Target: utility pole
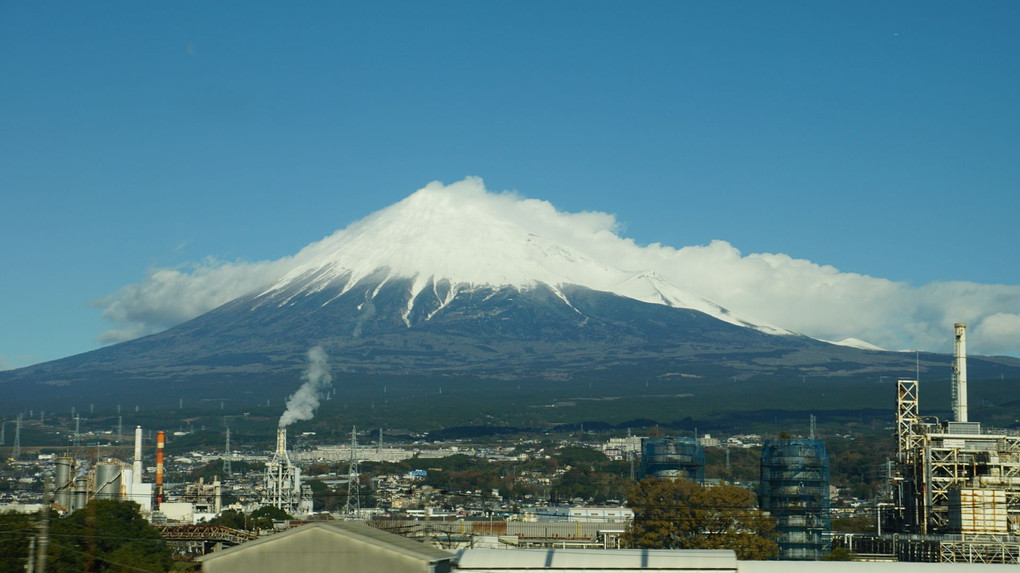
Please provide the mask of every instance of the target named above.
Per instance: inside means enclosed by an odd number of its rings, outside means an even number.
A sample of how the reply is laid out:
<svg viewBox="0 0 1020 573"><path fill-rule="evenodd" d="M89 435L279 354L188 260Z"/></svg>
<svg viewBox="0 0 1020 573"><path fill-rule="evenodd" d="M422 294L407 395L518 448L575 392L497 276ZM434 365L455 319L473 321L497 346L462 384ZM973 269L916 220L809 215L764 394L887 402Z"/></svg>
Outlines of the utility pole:
<svg viewBox="0 0 1020 573"><path fill-rule="evenodd" d="M34 573L35 561L36 536L33 536L30 540L29 553L27 561L26 559L25 570L28 573Z"/></svg>

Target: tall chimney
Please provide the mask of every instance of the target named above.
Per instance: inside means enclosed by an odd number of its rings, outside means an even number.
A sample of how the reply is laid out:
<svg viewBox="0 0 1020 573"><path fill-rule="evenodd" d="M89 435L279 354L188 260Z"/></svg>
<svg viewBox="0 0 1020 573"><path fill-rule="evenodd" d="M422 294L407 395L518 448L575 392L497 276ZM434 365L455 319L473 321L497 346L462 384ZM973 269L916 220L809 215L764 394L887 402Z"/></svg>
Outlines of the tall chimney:
<svg viewBox="0 0 1020 573"><path fill-rule="evenodd" d="M958 322L955 326L955 342L953 371L952 404L956 422L968 422L967 387L966 340L966 324Z"/></svg>
<svg viewBox="0 0 1020 573"><path fill-rule="evenodd" d="M133 483L142 483L142 478L143 467L142 460L142 450L143 432L141 426L136 426L135 433L134 451L133 472Z"/></svg>
<svg viewBox="0 0 1020 573"><path fill-rule="evenodd" d="M158 431L157 435L156 466L155 484L156 494L156 505L158 510L163 501L163 488L164 466L164 453L165 435L164 431Z"/></svg>
<svg viewBox="0 0 1020 573"><path fill-rule="evenodd" d="M278 428L277 437L277 446L275 456L280 462L289 465L289 458L287 454L287 432L285 427Z"/></svg>

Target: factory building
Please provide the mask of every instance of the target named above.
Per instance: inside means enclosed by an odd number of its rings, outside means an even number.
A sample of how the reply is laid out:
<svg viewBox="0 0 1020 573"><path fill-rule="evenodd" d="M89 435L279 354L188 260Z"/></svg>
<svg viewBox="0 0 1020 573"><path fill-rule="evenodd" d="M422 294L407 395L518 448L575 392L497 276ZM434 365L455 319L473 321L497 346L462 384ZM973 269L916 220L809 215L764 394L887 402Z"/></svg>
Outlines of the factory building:
<svg viewBox="0 0 1020 573"><path fill-rule="evenodd" d="M701 484L704 482L705 460L704 452L699 441L693 438L675 437L677 438L641 438L641 457L640 480L650 477L675 479L682 478Z"/></svg>
<svg viewBox="0 0 1020 573"><path fill-rule="evenodd" d="M895 503L901 532L938 537L940 559L955 561L992 561L1016 563L1020 548L1020 482L1020 435L1014 430L983 428L982 424L968 420L967 400L966 324L956 324L952 390L953 421L944 421L920 416L919 407L919 385L917 380L900 380L897 384L897 470L894 480ZM983 548L994 547L994 556Z"/></svg>
<svg viewBox="0 0 1020 573"><path fill-rule="evenodd" d="M953 420L941 421L933 417L922 417L919 408L919 382L915 380L898 380L896 401L897 453L896 469L892 477L893 507L886 520L885 531L895 530L896 534L840 539L833 539L834 543L860 552L893 556L899 560L949 563L1020 564L1020 431L982 427L981 423L969 420L967 404L966 324L955 324L955 347L952 368L952 398Z"/></svg>
<svg viewBox="0 0 1020 573"><path fill-rule="evenodd" d="M55 464L53 502L58 510L69 513L84 508L92 499L122 499L134 501L139 504L142 514L147 517L151 511L154 488L153 483L142 483L141 440L141 427L135 432L135 459L130 466L118 460L106 459L90 467L87 462L79 461L66 455L57 457Z"/></svg>
<svg viewBox="0 0 1020 573"><path fill-rule="evenodd" d="M770 439L765 442L761 457L761 475L759 485L759 507L776 518L779 550L779 558L783 560L818 560L829 551L830 518L829 505L829 486L830 480L829 461L823 442L816 439Z"/></svg>

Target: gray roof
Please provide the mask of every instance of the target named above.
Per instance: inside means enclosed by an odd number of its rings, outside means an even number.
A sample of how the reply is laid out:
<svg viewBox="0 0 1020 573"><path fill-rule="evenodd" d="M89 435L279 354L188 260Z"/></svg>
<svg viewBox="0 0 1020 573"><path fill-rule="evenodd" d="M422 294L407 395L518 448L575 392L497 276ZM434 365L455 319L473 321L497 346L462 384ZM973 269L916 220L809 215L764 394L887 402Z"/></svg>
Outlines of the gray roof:
<svg viewBox="0 0 1020 573"><path fill-rule="evenodd" d="M497 571L501 569L512 570L597 570L601 571L655 569L678 571L695 570L737 571L738 563L735 552L731 550L671 550L625 549L598 550L584 549L528 549L508 550L486 549L467 549L458 553L457 566L459 570L472 570Z"/></svg>
<svg viewBox="0 0 1020 573"><path fill-rule="evenodd" d="M320 529L383 548L393 552L430 562L448 561L453 558L454 554L419 542L372 527L363 523L350 521L324 521L309 523L286 531L268 536L221 551L202 556L197 560L205 562L221 556L248 549L261 544L272 543L293 535L300 535L304 532L314 529Z"/></svg>

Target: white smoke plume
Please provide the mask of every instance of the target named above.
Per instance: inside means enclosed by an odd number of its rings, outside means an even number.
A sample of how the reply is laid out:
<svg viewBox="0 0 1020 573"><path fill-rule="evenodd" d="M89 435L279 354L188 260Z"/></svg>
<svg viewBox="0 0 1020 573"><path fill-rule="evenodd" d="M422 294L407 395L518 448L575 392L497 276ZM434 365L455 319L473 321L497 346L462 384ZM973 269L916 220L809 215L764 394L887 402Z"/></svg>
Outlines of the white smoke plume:
<svg viewBox="0 0 1020 573"><path fill-rule="evenodd" d="M328 356L321 346L314 346L307 352L308 364L302 376L305 381L299 389L287 399L286 410L279 420L279 427L286 427L294 422L313 418L315 411L318 407L321 400L332 387L332 379L327 361Z"/></svg>

